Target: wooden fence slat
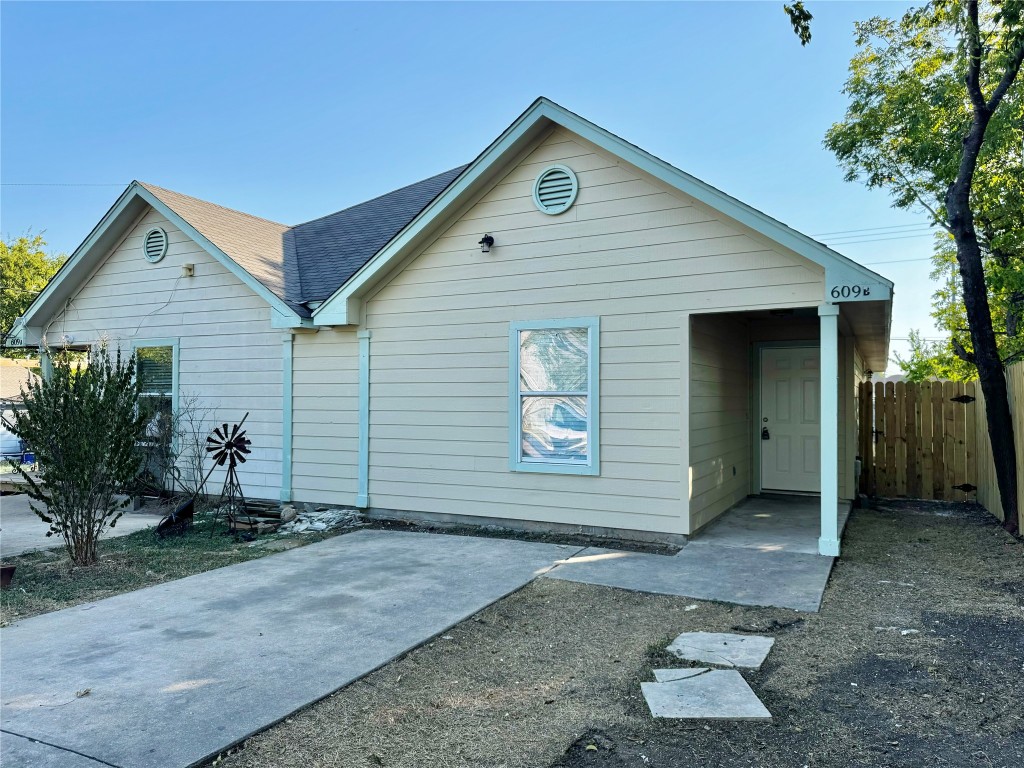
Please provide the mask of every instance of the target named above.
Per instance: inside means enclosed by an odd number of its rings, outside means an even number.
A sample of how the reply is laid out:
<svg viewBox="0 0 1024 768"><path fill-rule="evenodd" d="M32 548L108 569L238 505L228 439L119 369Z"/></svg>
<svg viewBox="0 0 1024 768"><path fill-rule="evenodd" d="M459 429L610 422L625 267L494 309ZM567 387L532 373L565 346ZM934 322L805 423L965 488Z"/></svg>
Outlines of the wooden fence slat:
<svg viewBox="0 0 1024 768"><path fill-rule="evenodd" d="M977 447L976 420L979 404L976 398L976 389L975 382L965 382L964 395L975 398L975 402L970 402L965 405L965 482L980 488L980 481L978 476L977 457ZM976 501L976 491L967 494L968 499L974 497Z"/></svg>
<svg viewBox="0 0 1024 768"><path fill-rule="evenodd" d="M920 414L918 431L919 439L918 449L921 454L921 479L920 498L929 500L932 496L932 461L930 449L931 433L930 405L931 393L931 382L923 382L920 386L917 407Z"/></svg>
<svg viewBox="0 0 1024 768"><path fill-rule="evenodd" d="M909 384L906 389L907 400L905 408L905 434L906 440L907 480L906 495L911 498L920 498L920 485L921 477L918 435L920 420L919 410L917 405L920 388L920 384Z"/></svg>
<svg viewBox="0 0 1024 768"><path fill-rule="evenodd" d="M884 438L886 449L886 475L885 496L890 497L895 495L896 487L896 441L897 433L895 411L895 386L893 382L886 382L884 389L885 405L884 428Z"/></svg>
<svg viewBox="0 0 1024 768"><path fill-rule="evenodd" d="M987 427L986 407L984 395L979 382L976 386L976 393L978 409L975 416L976 430L976 449L978 453L978 501L990 511L993 515L1002 521L1002 510L998 503L998 492L991 450L990 438Z"/></svg>
<svg viewBox="0 0 1024 768"><path fill-rule="evenodd" d="M862 382L859 386L859 403L860 407L859 422L859 453L861 457L862 465L860 481L860 492L866 494L873 494L874 456L872 436L873 420L873 398L871 382Z"/></svg>
<svg viewBox="0 0 1024 768"><path fill-rule="evenodd" d="M874 478L876 494L884 495L886 484L886 445L882 437L885 428L884 417L885 400L884 395L884 383L878 381L874 386L874 433L875 474Z"/></svg>
<svg viewBox="0 0 1024 768"><path fill-rule="evenodd" d="M906 403L906 382L896 382L894 389L894 416L895 470L895 476L894 491L897 496L904 498L907 494L907 462L905 425Z"/></svg>
<svg viewBox="0 0 1024 768"><path fill-rule="evenodd" d="M968 482L966 475L967 471L966 444L966 417L967 405L963 403L954 403L954 442L955 456L954 485L962 485ZM956 397L961 398L965 395L965 387L963 382L955 382L955 389ZM967 501L969 496L965 491L957 491L955 499Z"/></svg>
<svg viewBox="0 0 1024 768"><path fill-rule="evenodd" d="M921 480L920 499L934 499L933 486L933 465L932 442L933 428L931 403L932 399L932 382L922 382L918 407L920 414L920 438L919 449L922 455L921 464Z"/></svg>
<svg viewBox="0 0 1024 768"><path fill-rule="evenodd" d="M943 493L943 499L951 500L955 498L954 484L955 458L955 414L956 404L952 399L955 395L956 390L954 382L948 381L943 383L943 446L942 446L944 466Z"/></svg>
<svg viewBox="0 0 1024 768"><path fill-rule="evenodd" d="M944 498L944 486L945 468L943 449L943 411L942 407L943 387L943 382L934 382L932 388L932 398L931 402L932 414L932 430L933 486L933 499L940 500Z"/></svg>

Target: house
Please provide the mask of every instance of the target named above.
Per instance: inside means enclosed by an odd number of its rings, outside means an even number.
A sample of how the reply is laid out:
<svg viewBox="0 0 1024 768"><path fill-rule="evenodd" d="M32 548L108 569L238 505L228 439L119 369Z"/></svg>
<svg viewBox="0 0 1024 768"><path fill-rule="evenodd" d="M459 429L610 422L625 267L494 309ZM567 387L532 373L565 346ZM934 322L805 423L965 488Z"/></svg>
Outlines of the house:
<svg viewBox="0 0 1024 768"><path fill-rule="evenodd" d="M248 411L254 454L241 476L249 495L366 508L371 514L436 517L672 537L691 534L750 494L769 492L821 495L821 554L838 554L837 510L855 497L856 384L888 360L892 282L542 97L469 164L313 222L288 227L134 181L19 322L17 332L27 345L93 344L102 338L139 349L156 347L167 361L157 394L172 400L192 391L229 421Z"/></svg>

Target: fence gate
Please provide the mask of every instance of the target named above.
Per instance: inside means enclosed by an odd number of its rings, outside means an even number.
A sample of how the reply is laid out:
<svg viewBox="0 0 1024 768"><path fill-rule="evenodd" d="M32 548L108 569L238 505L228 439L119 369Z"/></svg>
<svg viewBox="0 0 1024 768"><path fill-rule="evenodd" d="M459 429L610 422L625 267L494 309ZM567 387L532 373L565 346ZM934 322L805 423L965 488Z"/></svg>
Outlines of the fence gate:
<svg viewBox="0 0 1024 768"><path fill-rule="evenodd" d="M900 382L877 383L865 382L859 385L858 396L859 420L858 453L862 457L861 492L871 495L942 500L974 500L977 482L976 419L985 417L982 412L979 416L975 392L976 382L935 381L918 383Z"/></svg>

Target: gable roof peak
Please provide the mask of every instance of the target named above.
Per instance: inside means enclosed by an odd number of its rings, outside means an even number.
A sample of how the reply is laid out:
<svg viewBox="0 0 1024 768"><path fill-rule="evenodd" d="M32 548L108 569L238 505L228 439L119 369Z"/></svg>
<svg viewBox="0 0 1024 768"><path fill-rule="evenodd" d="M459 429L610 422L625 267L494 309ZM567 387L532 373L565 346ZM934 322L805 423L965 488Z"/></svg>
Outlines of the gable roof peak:
<svg viewBox="0 0 1024 768"><path fill-rule="evenodd" d="M292 226L272 220L205 200L147 182L139 180L133 180L132 184L142 187L161 198L168 197L174 198L184 201L189 201L213 209L218 209L228 214L245 218L286 229Z"/></svg>

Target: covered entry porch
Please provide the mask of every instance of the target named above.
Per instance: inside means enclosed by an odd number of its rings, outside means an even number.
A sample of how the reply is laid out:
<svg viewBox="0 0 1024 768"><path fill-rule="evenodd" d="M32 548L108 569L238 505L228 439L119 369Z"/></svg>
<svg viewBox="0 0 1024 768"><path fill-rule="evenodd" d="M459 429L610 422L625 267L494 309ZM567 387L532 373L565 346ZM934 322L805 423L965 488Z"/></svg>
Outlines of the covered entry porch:
<svg viewBox="0 0 1024 768"><path fill-rule="evenodd" d="M819 554L819 542L821 526L821 506L818 497L775 494L764 494L744 499L696 533L692 540L724 547L751 549L761 552L784 552L810 554ZM837 533L840 540L852 507L852 502L841 500L836 504Z"/></svg>
<svg viewBox="0 0 1024 768"><path fill-rule="evenodd" d="M843 305L835 304L689 315L689 456L688 524L691 537L732 535L752 546L838 556L842 529L856 491L857 383L870 376L870 363L884 366L888 348L888 313L882 301ZM718 525L711 525L731 509Z"/></svg>

